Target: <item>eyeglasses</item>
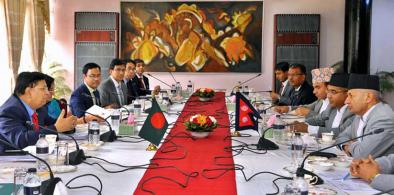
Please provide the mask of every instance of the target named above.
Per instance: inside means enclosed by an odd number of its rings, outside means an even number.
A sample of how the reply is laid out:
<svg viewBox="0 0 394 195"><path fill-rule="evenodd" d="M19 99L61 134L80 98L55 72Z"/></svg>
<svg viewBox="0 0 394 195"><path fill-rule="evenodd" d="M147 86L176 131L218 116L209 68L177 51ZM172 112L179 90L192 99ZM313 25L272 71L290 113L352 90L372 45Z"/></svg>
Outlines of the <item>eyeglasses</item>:
<svg viewBox="0 0 394 195"><path fill-rule="evenodd" d="M88 75L86 76L92 79L97 79L101 78L101 74L97 74L99 75Z"/></svg>
<svg viewBox="0 0 394 195"><path fill-rule="evenodd" d="M337 90L339 91L335 90L327 90L327 93L330 94L335 95L341 93L345 93L348 91L346 90Z"/></svg>
<svg viewBox="0 0 394 195"><path fill-rule="evenodd" d="M38 89L42 91L48 92L49 91L47 86L41 87L36 86L37 88Z"/></svg>
<svg viewBox="0 0 394 195"><path fill-rule="evenodd" d="M288 77L294 77L303 75L305 74L288 74Z"/></svg>
<svg viewBox="0 0 394 195"><path fill-rule="evenodd" d="M126 69L124 68L114 68L113 70L117 72L125 72Z"/></svg>

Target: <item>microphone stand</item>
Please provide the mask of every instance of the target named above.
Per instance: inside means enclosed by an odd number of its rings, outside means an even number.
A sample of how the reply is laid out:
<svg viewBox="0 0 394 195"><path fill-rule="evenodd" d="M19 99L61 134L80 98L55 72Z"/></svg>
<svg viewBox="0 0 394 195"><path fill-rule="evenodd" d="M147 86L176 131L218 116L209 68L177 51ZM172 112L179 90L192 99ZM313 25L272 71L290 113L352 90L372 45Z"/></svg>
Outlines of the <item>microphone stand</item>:
<svg viewBox="0 0 394 195"><path fill-rule="evenodd" d="M149 73L147 73L147 75L157 80L162 83L171 88L173 86L171 86L163 81L154 76Z"/></svg>
<svg viewBox="0 0 394 195"><path fill-rule="evenodd" d="M253 77L248 79L249 80L244 81L239 84L234 86L231 91L232 96L233 95L236 93L233 92L236 87L241 86L246 83L262 75L261 74L260 72L258 75L254 76Z"/></svg>
<svg viewBox="0 0 394 195"><path fill-rule="evenodd" d="M270 140L269 140L265 138L265 133L269 130L273 128L270 127L266 129L265 129L257 144L257 150L278 150L279 148L279 146Z"/></svg>
<svg viewBox="0 0 394 195"><path fill-rule="evenodd" d="M173 75L171 71L169 71L169 72L171 76L175 82L176 84L177 82L177 81Z"/></svg>
<svg viewBox="0 0 394 195"><path fill-rule="evenodd" d="M100 135L100 140L104 142L112 142L116 140L117 138L115 131L114 132L111 126L108 121L104 118L98 115L93 114L85 111L85 113L92 115L105 121L105 122L109 128L109 131Z"/></svg>
<svg viewBox="0 0 394 195"><path fill-rule="evenodd" d="M71 138L74 142L76 146L76 151L70 152L69 155L69 163L72 165L77 165L82 163L86 158L83 150L79 148L79 145L74 137L70 135L62 133L56 131L40 125L38 125L39 127L54 133L63 135L68 137ZM35 125L30 121L26 121L27 122L25 123L31 127L33 126L31 125Z"/></svg>
<svg viewBox="0 0 394 195"><path fill-rule="evenodd" d="M26 151L24 151L18 147L0 138L0 142L12 148L30 156L44 163L48 168L50 176L50 179L42 182L41 188L43 192L42 194L45 195L53 195L54 193L55 188L58 182L61 182L61 179L57 177L54 177L53 171L52 170L48 163L44 160Z"/></svg>
<svg viewBox="0 0 394 195"><path fill-rule="evenodd" d="M315 178L315 183L314 181L313 185L319 185L324 183L324 180L314 173L305 169L304 170L304 165L307 158L312 155L319 152L323 151L327 149L332 148L357 139L367 136L375 134L383 133L384 129L378 129L371 132L345 141L326 147L321 149L310 153L304 158L300 166L298 167L296 172L297 176L303 177L305 174L310 175L313 177L311 178Z"/></svg>

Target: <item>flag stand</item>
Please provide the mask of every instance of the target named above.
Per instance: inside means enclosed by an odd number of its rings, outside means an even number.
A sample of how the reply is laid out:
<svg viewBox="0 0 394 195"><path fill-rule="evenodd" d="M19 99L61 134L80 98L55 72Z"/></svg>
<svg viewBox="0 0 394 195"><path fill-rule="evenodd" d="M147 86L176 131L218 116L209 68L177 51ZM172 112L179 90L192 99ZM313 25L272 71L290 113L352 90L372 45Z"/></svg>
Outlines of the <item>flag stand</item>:
<svg viewBox="0 0 394 195"><path fill-rule="evenodd" d="M146 151L157 151L157 146L151 143L150 143L146 149Z"/></svg>
<svg viewBox="0 0 394 195"><path fill-rule="evenodd" d="M233 131L235 132L232 132L231 136L234 137L240 137L241 135L242 134L238 131Z"/></svg>

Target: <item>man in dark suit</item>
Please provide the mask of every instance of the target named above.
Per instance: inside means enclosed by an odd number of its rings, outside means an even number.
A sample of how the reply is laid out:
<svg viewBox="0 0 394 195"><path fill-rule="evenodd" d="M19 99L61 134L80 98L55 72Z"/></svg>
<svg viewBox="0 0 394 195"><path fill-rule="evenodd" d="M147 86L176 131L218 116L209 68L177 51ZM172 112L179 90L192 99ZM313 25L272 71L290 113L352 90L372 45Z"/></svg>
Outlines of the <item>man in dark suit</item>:
<svg viewBox="0 0 394 195"><path fill-rule="evenodd" d="M128 93L128 97L127 99L128 104L131 104L133 100L135 100L138 95L139 84L135 82L136 81L132 79L135 77L135 67L136 69L135 63L134 61L130 59L125 59L127 60L124 60L126 64L126 69L124 77L124 83L126 84Z"/></svg>
<svg viewBox="0 0 394 195"><path fill-rule="evenodd" d="M136 75L133 79L134 82L138 84L138 87L137 92L138 96L145 96L150 94L151 92L149 89L149 79L145 76L143 75L144 71L144 67L145 65L143 61L139 59L135 59L134 61L136 65Z"/></svg>
<svg viewBox="0 0 394 195"><path fill-rule="evenodd" d="M57 130L59 132L63 132L68 131L74 128L76 123L76 116L70 116L64 119L65 112L63 109L59 117L55 122L51 119L43 106L47 103L47 99L49 95L48 88L45 81L45 76L43 73L35 72L21 72L18 76L13 94L6 101L0 108L0 138L4 139L9 142L21 148L33 145L37 142L40 133L49 134L52 133L39 127L39 125L46 126L51 129ZM0 153L2 153L4 149L9 149L0 143ZM31 121L34 125L32 127L26 124L27 121Z"/></svg>
<svg viewBox="0 0 394 195"><path fill-rule="evenodd" d="M317 100L316 96L313 93L313 88L306 80L306 69L304 65L300 64L292 64L289 69L288 75L289 81L291 85L294 89L291 93L290 96L290 106L294 106L303 105L309 104Z"/></svg>
<svg viewBox="0 0 394 195"><path fill-rule="evenodd" d="M289 64L286 62L279 62L275 67L275 75L276 79L280 82L280 84L276 86L275 92L271 92L270 95L274 103L278 103L280 105L288 105L291 103L290 99L290 95L293 89L288 80L288 76Z"/></svg>
<svg viewBox="0 0 394 195"><path fill-rule="evenodd" d="M149 79L145 76L143 75L144 71L145 63L140 59L136 59L134 60L136 67L136 72L135 76L132 80L138 85L137 92L138 96L144 96L149 95L153 92L149 89ZM158 85L154 87L154 93L157 94L161 91L159 90L161 90L159 85Z"/></svg>
<svg viewBox="0 0 394 195"><path fill-rule="evenodd" d="M127 105L127 101L128 93L127 88L124 82L123 81L126 68L125 62L123 60L117 59L113 59L111 62L109 69L110 73L110 76L100 84L99 88L98 88L100 92L100 99L102 106L107 107L115 108L119 108L123 106L123 105Z"/></svg>
<svg viewBox="0 0 394 195"><path fill-rule="evenodd" d="M101 105L99 93L97 89L101 82L101 69L99 65L95 63L88 63L84 65L82 70L84 83L82 84L76 89L73 92L70 99L70 107L73 114L78 117L77 124L85 123L97 118L89 114L85 115L85 111L94 105L102 106Z"/></svg>

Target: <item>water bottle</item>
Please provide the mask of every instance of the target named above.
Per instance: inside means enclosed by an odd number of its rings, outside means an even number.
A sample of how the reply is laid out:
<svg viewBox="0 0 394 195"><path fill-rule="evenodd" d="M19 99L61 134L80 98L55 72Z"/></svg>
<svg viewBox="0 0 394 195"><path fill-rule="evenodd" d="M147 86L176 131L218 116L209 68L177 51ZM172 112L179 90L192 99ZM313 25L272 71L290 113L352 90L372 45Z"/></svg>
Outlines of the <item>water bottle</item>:
<svg viewBox="0 0 394 195"><path fill-rule="evenodd" d="M24 195L41 195L41 183L40 179L37 175L37 171L36 168L29 168L23 183L24 189Z"/></svg>
<svg viewBox="0 0 394 195"><path fill-rule="evenodd" d="M45 161L48 161L49 149L49 144L45 138L45 135L41 134L40 133L40 137L36 144L36 153L37 157L38 157ZM49 171L47 166L46 165L46 164L39 160L37 160L36 163L37 167L36 171L37 171L40 173L44 173Z"/></svg>
<svg viewBox="0 0 394 195"><path fill-rule="evenodd" d="M273 137L276 142L278 142L282 141L285 128L285 124L280 117L280 115L276 115L276 118L274 124L272 125Z"/></svg>
<svg viewBox="0 0 394 195"><path fill-rule="evenodd" d="M293 181L293 187L295 194L306 195L308 195L308 187L309 185L307 181L305 180L304 175L300 174L297 174Z"/></svg>
<svg viewBox="0 0 394 195"><path fill-rule="evenodd" d="M142 107L141 103L139 99L136 99L134 102L134 115L135 117L139 117L141 115Z"/></svg>
<svg viewBox="0 0 394 195"><path fill-rule="evenodd" d="M121 119L120 111L117 109L116 109L112 112L111 117L111 126L112 128L115 132L117 134L119 133L120 117Z"/></svg>
<svg viewBox="0 0 394 195"><path fill-rule="evenodd" d="M241 81L238 81L238 84L236 88L235 92L243 92L242 87L241 83L242 85Z"/></svg>
<svg viewBox="0 0 394 195"><path fill-rule="evenodd" d="M291 151L292 161L296 168L297 167L301 164L301 163L303 159L303 150L304 144L300 133L295 133L295 135L291 144Z"/></svg>
<svg viewBox="0 0 394 195"><path fill-rule="evenodd" d="M182 96L182 87L180 83L181 82L176 82L176 96Z"/></svg>
<svg viewBox="0 0 394 195"><path fill-rule="evenodd" d="M188 82L187 89L187 91L189 96L193 94L194 91L192 82L191 81L190 79Z"/></svg>
<svg viewBox="0 0 394 195"><path fill-rule="evenodd" d="M171 87L171 93L172 97L175 97L176 93L176 88L175 84L172 84Z"/></svg>
<svg viewBox="0 0 394 195"><path fill-rule="evenodd" d="M244 86L243 89L243 91L242 91L245 96L249 96L249 90L248 86Z"/></svg>
<svg viewBox="0 0 394 195"><path fill-rule="evenodd" d="M261 123L258 125L262 126L258 128L260 128L260 134L263 135L264 131L265 129L266 131L267 125L268 117L266 113L266 110L262 110L262 113L260 115L262 119L261 118ZM265 133L265 138L273 138L273 135L272 128L268 129Z"/></svg>
<svg viewBox="0 0 394 195"><path fill-rule="evenodd" d="M100 126L96 119L95 119L90 122L89 121L88 130L88 143L90 144L97 145L99 143L100 137Z"/></svg>

